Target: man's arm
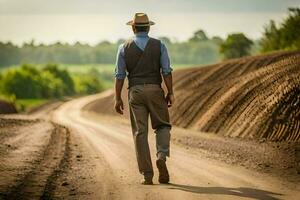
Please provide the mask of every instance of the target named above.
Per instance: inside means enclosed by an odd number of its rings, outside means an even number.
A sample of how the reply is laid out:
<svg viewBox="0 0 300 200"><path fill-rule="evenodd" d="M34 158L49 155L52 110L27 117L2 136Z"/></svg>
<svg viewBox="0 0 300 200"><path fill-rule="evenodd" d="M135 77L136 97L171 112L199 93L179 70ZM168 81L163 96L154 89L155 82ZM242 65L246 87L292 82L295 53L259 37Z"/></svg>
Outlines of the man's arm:
<svg viewBox="0 0 300 200"><path fill-rule="evenodd" d="M124 82L124 80L126 77L126 66L124 56L124 50L123 45L120 45L118 51L116 60L115 79L115 103L114 107L117 113L118 112L119 114L123 114L123 111L124 107L121 95Z"/></svg>
<svg viewBox="0 0 300 200"><path fill-rule="evenodd" d="M173 92L172 74L173 73L171 73L167 75L163 75L164 82L167 88L168 92L166 96L166 100L168 105L168 107L170 107L174 104L175 100Z"/></svg>
<svg viewBox="0 0 300 200"><path fill-rule="evenodd" d="M124 79L117 79L116 77L115 82L115 107L114 105L116 112L120 113L118 114L123 114L124 107L121 95L122 90L124 82Z"/></svg>
<svg viewBox="0 0 300 200"><path fill-rule="evenodd" d="M173 92L172 75L172 70L173 70L170 65L170 60L166 46L162 43L161 44L161 55L160 62L162 69L162 73L164 81L165 84L168 90L168 92L166 96L166 100L168 104L168 107L171 107L174 103L175 100Z"/></svg>

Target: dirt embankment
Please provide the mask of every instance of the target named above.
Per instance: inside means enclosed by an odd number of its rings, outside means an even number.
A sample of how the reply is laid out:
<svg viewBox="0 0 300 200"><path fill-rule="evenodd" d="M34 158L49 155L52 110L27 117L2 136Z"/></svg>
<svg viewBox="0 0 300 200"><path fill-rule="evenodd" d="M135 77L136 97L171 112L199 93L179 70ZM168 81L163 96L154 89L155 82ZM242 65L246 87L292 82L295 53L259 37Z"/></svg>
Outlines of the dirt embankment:
<svg viewBox="0 0 300 200"><path fill-rule="evenodd" d="M234 137L247 138L251 138L259 140L282 141L289 141L300 142L300 51L295 52L287 52L236 59L213 65L202 67L179 70L174 72L174 87L176 98L176 103L170 111L173 124L180 127L193 129L205 132ZM87 105L85 109L104 114L116 115L113 109L113 95ZM127 99L126 90L123 95L125 102ZM124 115L128 116L128 109Z"/></svg>
<svg viewBox="0 0 300 200"><path fill-rule="evenodd" d="M0 114L6 114L17 113L16 107L11 103L0 99Z"/></svg>
<svg viewBox="0 0 300 200"><path fill-rule="evenodd" d="M176 125L187 128L192 128L205 132L209 132L232 137L252 138L257 139L265 138L274 141L300 141L300 52L292 52L294 53L275 54L230 61L213 66L200 69L193 69L182 71L183 75L179 72L175 75L175 88L177 96L177 107L171 111L173 121Z"/></svg>

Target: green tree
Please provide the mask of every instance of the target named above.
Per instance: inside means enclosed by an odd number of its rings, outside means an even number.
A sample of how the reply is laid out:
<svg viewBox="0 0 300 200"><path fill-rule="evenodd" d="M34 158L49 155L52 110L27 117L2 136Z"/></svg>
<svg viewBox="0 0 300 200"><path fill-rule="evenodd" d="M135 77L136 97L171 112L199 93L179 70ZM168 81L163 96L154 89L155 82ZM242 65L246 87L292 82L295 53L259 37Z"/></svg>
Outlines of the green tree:
<svg viewBox="0 0 300 200"><path fill-rule="evenodd" d="M4 43L0 42L0 67L3 66L9 66L17 64L19 64L21 55L20 54L20 49L16 46L11 43L12 42Z"/></svg>
<svg viewBox="0 0 300 200"><path fill-rule="evenodd" d="M204 41L208 40L208 38L206 34L203 30L199 30L195 32L194 33L192 38L190 38L190 41L196 42L200 41Z"/></svg>
<svg viewBox="0 0 300 200"><path fill-rule="evenodd" d="M265 52L277 50L293 50L300 49L300 8L289 8L289 14L287 18L277 27L274 21L271 20L270 22L265 28L263 36L261 40L262 52Z"/></svg>
<svg viewBox="0 0 300 200"><path fill-rule="evenodd" d="M117 48L119 44L125 42L125 39L121 39L114 43L106 41L101 42L94 46L78 42L71 44L59 42L49 45L39 44L33 40L26 43L19 47L10 43L0 43L0 67L3 66L17 65L23 63L39 64L44 65L45 63L74 64L111 64L115 62ZM166 37L159 38L166 44L173 63L180 64L206 64L219 61L220 59L219 49L221 38L215 37L211 39L207 37L206 33L202 30L197 30L189 40L180 42L175 40L173 41ZM198 52L205 52L205 56L199 54L191 55Z"/></svg>
<svg viewBox="0 0 300 200"><path fill-rule="evenodd" d="M227 39L222 43L220 48L220 52L224 54L225 59L236 58L242 57L250 54L251 45L254 43L249 39L242 33L234 33L236 34L232 34L228 35Z"/></svg>
<svg viewBox="0 0 300 200"><path fill-rule="evenodd" d="M277 28L275 23L272 19L269 24L266 27L265 25L264 35L261 40L262 51L264 52L273 51L271 50L276 50L280 49L280 32Z"/></svg>
<svg viewBox="0 0 300 200"><path fill-rule="evenodd" d="M215 37L212 37L211 41L220 46L223 42L224 42L222 38L217 36L213 36Z"/></svg>
<svg viewBox="0 0 300 200"><path fill-rule="evenodd" d="M170 38L166 37L165 37L161 37L157 39L161 40L165 45L169 45L173 43L171 41Z"/></svg>

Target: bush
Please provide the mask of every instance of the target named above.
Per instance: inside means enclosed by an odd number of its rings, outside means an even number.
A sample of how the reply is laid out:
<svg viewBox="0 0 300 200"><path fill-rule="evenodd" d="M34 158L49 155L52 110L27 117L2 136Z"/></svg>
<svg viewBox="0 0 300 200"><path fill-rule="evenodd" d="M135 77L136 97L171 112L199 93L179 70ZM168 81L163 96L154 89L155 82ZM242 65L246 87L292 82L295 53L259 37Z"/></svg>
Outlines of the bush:
<svg viewBox="0 0 300 200"><path fill-rule="evenodd" d="M93 77L84 76L82 77L77 77L76 86L76 92L79 94L93 94L99 92L101 92L103 89L103 87L99 80Z"/></svg>
<svg viewBox="0 0 300 200"><path fill-rule="evenodd" d="M57 65L55 64L47 64L45 68L43 68L42 72L48 72L52 74L53 76L54 77L61 80L63 83L61 86L62 93L65 95L72 95L75 93L74 84L74 83L69 73L65 70L59 69Z"/></svg>
<svg viewBox="0 0 300 200"><path fill-rule="evenodd" d="M100 92L104 90L104 87L102 81L99 79L100 75L98 71L96 69L92 68L89 72L83 75L78 75L74 76L76 92L78 94L91 94Z"/></svg>
<svg viewBox="0 0 300 200"><path fill-rule="evenodd" d="M21 68L8 70L7 72L3 74L3 77L1 81L2 89L3 93L7 95L15 95L16 98L39 98L43 95L41 93L42 89L41 86L39 82L40 80L39 73L36 69L31 66L27 65L23 65Z"/></svg>
<svg viewBox="0 0 300 200"><path fill-rule="evenodd" d="M23 65L19 68L9 69L4 73L0 75L0 91L3 96L9 96L13 97L17 99L58 98L64 96L68 96L76 94L80 94L80 95L96 93L102 91L104 88L102 83L99 78L100 76L97 70L93 69L86 74L82 74L72 77L71 76L68 71L59 69L57 65L53 64L48 64L43 69L39 69L30 65ZM76 91L75 87L74 80L76 81Z"/></svg>
<svg viewBox="0 0 300 200"><path fill-rule="evenodd" d="M41 92L43 97L46 98L60 97L65 95L65 93L64 88L66 87L61 79L57 77L55 77L55 75L48 71L43 71L41 72L40 83L43 89Z"/></svg>
<svg viewBox="0 0 300 200"><path fill-rule="evenodd" d="M220 52L224 54L225 59L236 58L242 57L248 55L250 55L251 45L252 47L253 42L249 39L242 33L234 33L236 34L232 34L228 35L227 39L222 43L220 48Z"/></svg>

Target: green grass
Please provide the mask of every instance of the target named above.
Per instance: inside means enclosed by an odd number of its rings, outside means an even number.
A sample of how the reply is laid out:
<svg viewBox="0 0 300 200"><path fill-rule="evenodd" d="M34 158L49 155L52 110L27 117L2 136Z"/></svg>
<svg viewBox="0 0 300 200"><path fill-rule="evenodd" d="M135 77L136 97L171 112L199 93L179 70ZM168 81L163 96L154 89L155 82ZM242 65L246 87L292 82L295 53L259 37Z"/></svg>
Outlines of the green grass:
<svg viewBox="0 0 300 200"><path fill-rule="evenodd" d="M8 70L11 69L19 67L20 66L10 66L6 67L0 67L0 73L3 73Z"/></svg>
<svg viewBox="0 0 300 200"><path fill-rule="evenodd" d="M114 79L115 65L113 64L86 64L82 65L59 65L61 68L66 69L71 73L76 74L81 74L86 73L90 70L92 69L96 69L99 73L100 78L101 78L105 89L111 88L113 87ZM195 66L196 65L186 64L175 64L173 65L172 66L173 70L186 68Z"/></svg>
<svg viewBox="0 0 300 200"><path fill-rule="evenodd" d="M4 95L0 93L0 99L8 102L14 102L16 98L15 97L14 95Z"/></svg>
<svg viewBox="0 0 300 200"><path fill-rule="evenodd" d="M39 106L48 102L50 100L48 99L18 99L15 101L15 105L18 111L27 111L35 107Z"/></svg>
<svg viewBox="0 0 300 200"><path fill-rule="evenodd" d="M105 89L111 88L113 86L114 76L115 65L113 64L86 64L82 65L59 65L59 67L68 70L71 74L75 74L78 75L88 73L90 70L95 69L98 71L100 79L102 80L103 85Z"/></svg>
<svg viewBox="0 0 300 200"><path fill-rule="evenodd" d="M46 103L50 101L49 99L17 99L13 96L9 96L0 94L0 99L14 104L18 112L28 111L29 110L33 108L41 105Z"/></svg>
<svg viewBox="0 0 300 200"><path fill-rule="evenodd" d="M108 80L110 81L114 79L115 67L115 65L113 64L87 64L83 65L59 65L61 68L66 69L70 72L75 74L86 73L90 70L92 69L96 69L99 72L100 76L104 76L104 80ZM196 65L188 64L176 64L172 65L173 70L186 68L190 67L194 67ZM110 78L112 79L109 79Z"/></svg>
<svg viewBox="0 0 300 200"><path fill-rule="evenodd" d="M85 73L92 69L98 69L96 70L100 73L109 73L113 74L115 66L114 64L91 64L75 65L71 65L61 64L58 66L64 69L67 69L69 72L74 73Z"/></svg>
<svg viewBox="0 0 300 200"><path fill-rule="evenodd" d="M66 69L70 72L73 73L85 73L94 68L95 70L96 68L99 73L104 73L114 75L115 65L116 64L85 64L79 65L63 64L59 64L59 67ZM198 65L188 64L172 64L172 67L174 70L179 69L197 66ZM16 68L20 66L10 66L8 67L0 67L0 72L3 72L9 69ZM44 66L42 65L36 65L34 66L40 67Z"/></svg>

